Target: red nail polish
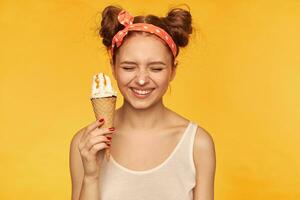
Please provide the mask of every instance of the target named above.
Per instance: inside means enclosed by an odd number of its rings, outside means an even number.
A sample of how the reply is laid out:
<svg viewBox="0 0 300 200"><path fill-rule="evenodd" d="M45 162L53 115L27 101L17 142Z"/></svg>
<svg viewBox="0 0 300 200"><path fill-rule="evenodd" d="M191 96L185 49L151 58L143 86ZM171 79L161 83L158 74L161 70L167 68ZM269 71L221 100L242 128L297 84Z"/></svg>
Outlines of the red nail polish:
<svg viewBox="0 0 300 200"><path fill-rule="evenodd" d="M115 129L116 128L112 127L108 129L111 131L114 131Z"/></svg>
<svg viewBox="0 0 300 200"><path fill-rule="evenodd" d="M104 120L102 117L99 121L99 122L103 122Z"/></svg>
<svg viewBox="0 0 300 200"><path fill-rule="evenodd" d="M107 137L110 141L112 138L108 136Z"/></svg>
<svg viewBox="0 0 300 200"><path fill-rule="evenodd" d="M109 146L111 146L111 144L106 144Z"/></svg>

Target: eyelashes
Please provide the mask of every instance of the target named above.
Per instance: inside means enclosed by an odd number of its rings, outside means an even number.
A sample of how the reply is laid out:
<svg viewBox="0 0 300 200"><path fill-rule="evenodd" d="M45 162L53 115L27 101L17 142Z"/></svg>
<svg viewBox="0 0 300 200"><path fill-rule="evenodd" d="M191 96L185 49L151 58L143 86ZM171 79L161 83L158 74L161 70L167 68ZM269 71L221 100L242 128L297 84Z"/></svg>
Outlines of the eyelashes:
<svg viewBox="0 0 300 200"><path fill-rule="evenodd" d="M159 71L163 70L163 68L153 68L150 70Z"/></svg>
<svg viewBox="0 0 300 200"><path fill-rule="evenodd" d="M133 70L134 68L123 67L121 68L127 71Z"/></svg>
<svg viewBox="0 0 300 200"><path fill-rule="evenodd" d="M136 68L132 67L122 67L122 69L124 69L126 71L132 71ZM152 71L154 71L158 72L163 70L163 68L151 68Z"/></svg>

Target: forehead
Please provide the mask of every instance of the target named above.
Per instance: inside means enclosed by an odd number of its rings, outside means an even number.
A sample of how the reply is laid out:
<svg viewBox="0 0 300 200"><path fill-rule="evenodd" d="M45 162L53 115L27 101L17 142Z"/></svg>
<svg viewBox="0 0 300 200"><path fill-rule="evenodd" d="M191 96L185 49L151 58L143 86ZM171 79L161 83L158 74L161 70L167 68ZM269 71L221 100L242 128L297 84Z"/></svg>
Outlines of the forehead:
<svg viewBox="0 0 300 200"><path fill-rule="evenodd" d="M135 34L125 39L121 46L120 46L118 54L117 59L121 61L123 60L142 61L140 62L147 61L159 60L167 62L171 60L171 56L172 56L171 52L161 39L154 35L150 34Z"/></svg>

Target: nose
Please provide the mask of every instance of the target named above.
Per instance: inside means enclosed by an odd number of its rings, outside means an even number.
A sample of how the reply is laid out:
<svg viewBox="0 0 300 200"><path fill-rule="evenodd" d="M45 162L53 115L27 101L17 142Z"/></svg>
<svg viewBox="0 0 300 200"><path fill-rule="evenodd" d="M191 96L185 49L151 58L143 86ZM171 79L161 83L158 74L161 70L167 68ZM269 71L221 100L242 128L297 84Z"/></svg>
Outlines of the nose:
<svg viewBox="0 0 300 200"><path fill-rule="evenodd" d="M149 78L147 72L140 71L136 76L135 83L141 86L142 86L148 83L149 82Z"/></svg>

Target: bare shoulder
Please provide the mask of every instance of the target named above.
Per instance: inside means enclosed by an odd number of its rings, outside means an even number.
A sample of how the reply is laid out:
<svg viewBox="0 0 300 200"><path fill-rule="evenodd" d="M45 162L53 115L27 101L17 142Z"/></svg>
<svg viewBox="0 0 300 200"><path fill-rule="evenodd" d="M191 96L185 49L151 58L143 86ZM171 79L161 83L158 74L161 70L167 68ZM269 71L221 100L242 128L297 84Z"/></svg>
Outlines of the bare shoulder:
<svg viewBox="0 0 300 200"><path fill-rule="evenodd" d="M212 135L202 127L198 126L194 142L194 157L196 172L196 185L194 189L194 199L207 199L214 200L214 183L216 163L215 147Z"/></svg>
<svg viewBox="0 0 300 200"><path fill-rule="evenodd" d="M71 146L74 145L78 144L86 128L85 126L84 128L82 128L76 132L73 136L71 140Z"/></svg>
<svg viewBox="0 0 300 200"><path fill-rule="evenodd" d="M83 129L78 130L73 136L70 143L70 149L69 160L71 175L74 175L74 172L78 172L73 170L78 168L78 163L81 163L81 160L79 151L78 146L82 136L83 135L86 128L81 128Z"/></svg>
<svg viewBox="0 0 300 200"><path fill-rule="evenodd" d="M197 130L195 137L195 141L194 148L195 153L201 153L198 151L213 151L215 148L214 141L212 135L206 130L198 125Z"/></svg>
<svg viewBox="0 0 300 200"><path fill-rule="evenodd" d="M74 134L70 143L69 163L69 167L71 179L72 187L72 192L71 196L72 200L75 199L79 199L80 192L81 188L82 181L84 173L82 162L80 154L78 147L78 145L84 132L86 128L82 128Z"/></svg>
<svg viewBox="0 0 300 200"><path fill-rule="evenodd" d="M196 167L196 168L199 172L200 166L205 166L209 167L213 172L215 168L216 159L215 150L215 146L213 138L211 134L206 130L198 125L196 134L195 136L194 145L193 150L194 148L194 159Z"/></svg>
<svg viewBox="0 0 300 200"><path fill-rule="evenodd" d="M69 160L71 175L73 175L74 169L75 168L79 167L78 166L79 160L81 163L81 160L78 146L82 136L83 135L86 128L84 127L76 132L73 136L70 143L70 147Z"/></svg>

